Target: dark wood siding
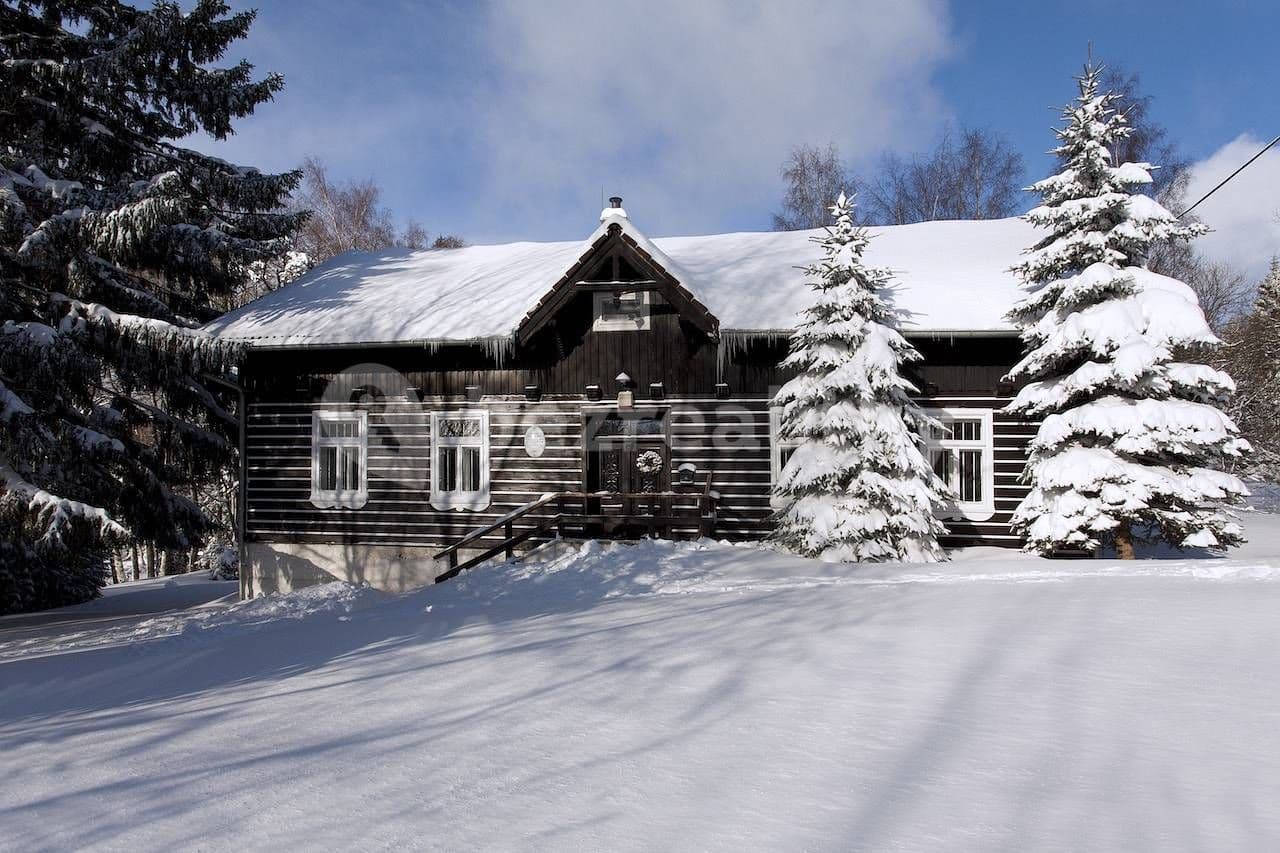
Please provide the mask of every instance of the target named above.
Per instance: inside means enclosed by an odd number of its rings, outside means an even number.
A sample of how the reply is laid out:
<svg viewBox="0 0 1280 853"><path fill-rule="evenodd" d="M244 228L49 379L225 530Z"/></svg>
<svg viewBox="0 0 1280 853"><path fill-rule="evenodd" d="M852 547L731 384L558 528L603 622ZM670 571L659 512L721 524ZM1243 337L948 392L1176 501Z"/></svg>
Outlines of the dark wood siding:
<svg viewBox="0 0 1280 853"><path fill-rule="evenodd" d="M788 375L777 366L787 350L785 340L756 339L726 346L688 323L655 291L649 331L592 332L591 294L583 292L567 300L553 321L500 362L477 346L251 351L243 370L248 403L246 438L247 535L251 540L442 546L547 492L583 488L582 409L612 401L616 393L614 377L623 371L632 377L639 406L648 405L649 383L662 382L670 411L671 469L692 462L721 495L718 536L756 538L769 530L770 451L768 399ZM909 372L927 406L994 409L996 515L982 523L951 521L947 544L1018 544L1008 527L1009 514L1027 490L1018 480L1034 425L999 412L1014 391L1001 380L1020 355L1017 338L938 338L923 336L913 340L925 358ZM428 504L431 456L430 411L482 407L491 411L491 505L483 511L437 511ZM369 501L362 509L320 509L310 504L310 414L317 408L357 407L370 412ZM536 423L547 436L546 453L534 460L523 451L523 430ZM592 383L603 390L602 402L588 401L583 392ZM479 386L482 401L465 402L466 386ZM522 394L529 385L537 385L543 398L527 401ZM730 399L716 398L717 381L728 384Z"/></svg>
<svg viewBox="0 0 1280 853"><path fill-rule="evenodd" d="M479 346L449 346L433 351L420 347L381 347L362 350L252 350L245 370L253 396L260 399L305 401L324 395L335 401L368 386L387 396L402 396L405 387L413 387L426 397L461 397L467 386L478 386L485 395L505 396L522 394L527 386L536 385L544 395L584 395L588 385L598 385L606 395L613 395L618 374L628 373L643 396L652 382L661 382L669 395L713 394L717 381L718 343L684 323L674 309L655 294L649 331L592 331L591 293L575 296L553 324L534 341L499 364ZM739 392L764 391L776 377L774 370L740 357L727 365L721 377Z"/></svg>
<svg viewBox="0 0 1280 853"><path fill-rule="evenodd" d="M581 481L581 431L578 404L506 402L420 404L394 401L363 407L369 413L368 502L360 509L320 509L311 504L311 412L356 407L319 403L254 403L249 406L246 436L247 493L248 497L247 536L254 541L325 542L442 546L549 491L577 489ZM430 412L483 408L490 412L490 506L480 511L439 511L430 506ZM537 424L546 435L546 449L540 458L531 458L522 449L525 429Z"/></svg>
<svg viewBox="0 0 1280 853"><path fill-rule="evenodd" d="M577 491L583 484L582 412L587 401L485 401L481 403L384 403L369 407L369 501L360 509L319 509L310 503L311 451L311 412L342 407L318 403L254 403L249 407L246 446L248 512L247 535L251 540L443 546L550 491ZM720 498L716 535L732 538L759 538L769 530L771 462L768 403L765 398L724 401L706 398L667 401L672 478L683 463L695 465L700 478L709 473ZM429 505L430 411L481 407L490 411L490 506L480 511L437 511ZM993 398L941 397L920 400L926 406L997 409L994 418L995 515L985 522L947 521L951 535L944 544L1019 544L1008 528L1009 515L1027 490L1018 480L1034 425L999 412L1005 400ZM522 448L525 429L537 424L546 435L546 449L540 458L530 458Z"/></svg>
<svg viewBox="0 0 1280 853"><path fill-rule="evenodd" d="M249 406L246 440L247 536L252 540L443 546L550 491L577 491L583 485L582 414L588 402L485 401L481 403L385 403L369 407L368 502L360 509L320 509L311 504L311 414L318 409L356 408L318 403L254 403ZM702 475L711 472L714 486L722 495L719 533L737 538L763 534L769 509L770 466L767 403L763 400L726 403L709 399L700 401L672 401L668 404L673 477L682 463L694 463ZM490 412L490 506L480 511L437 511L429 505L430 451L430 411L482 407ZM537 424L547 437L543 456L531 459L522 447L525 430Z"/></svg>
<svg viewBox="0 0 1280 853"><path fill-rule="evenodd" d="M434 351L420 346L347 349L252 350L245 366L245 384L252 400L302 403L322 398L340 402L367 388L389 397L401 397L408 386L426 397L463 397L467 386L478 386L483 394L499 396L521 395L528 385L536 385L544 395L581 396L589 384L599 385L607 398L615 392L614 378L623 371L634 379L639 396L646 396L650 383L662 382L669 396L713 397L717 382L725 382L734 398L768 395L790 376L777 366L786 353L786 340L759 339L737 346L714 341L686 324L658 296L650 331L590 331L590 294L582 294L567 307L564 318L529 347L512 353L499 364L479 346L447 346ZM907 371L925 395L997 396L1008 391L1001 388L1001 378L1018 359L1021 347L1016 337L944 339L917 337L911 339L925 358Z"/></svg>

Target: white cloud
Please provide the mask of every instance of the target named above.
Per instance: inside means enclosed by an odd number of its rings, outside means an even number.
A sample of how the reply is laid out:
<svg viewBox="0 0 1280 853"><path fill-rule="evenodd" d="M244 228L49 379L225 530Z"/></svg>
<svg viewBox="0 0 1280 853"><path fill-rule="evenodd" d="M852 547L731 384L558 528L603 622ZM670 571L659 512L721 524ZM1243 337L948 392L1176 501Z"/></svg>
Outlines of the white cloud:
<svg viewBox="0 0 1280 853"><path fill-rule="evenodd" d="M228 159L271 169L293 168L309 153L322 157L338 177L375 178L396 214L482 242L515 239L572 239L591 229L602 194L622 194L638 224L655 235L766 227L782 193L778 169L792 145L836 143L857 168L884 149L920 150L953 115L933 83L935 73L953 54L946 0L768 2L761 0L655 0L646 3L563 0L493 0L444 15L410 4L371 16L358 6L329 2L321 13L300 17L288 4L267 4L242 50L260 69L284 72L287 87L277 100L236 125L238 134L221 144L202 139L192 143Z"/></svg>
<svg viewBox="0 0 1280 853"><path fill-rule="evenodd" d="M1211 259L1232 264L1246 271L1252 280L1259 280L1266 274L1271 256L1280 252L1280 150L1278 146L1261 157L1197 208L1195 214L1215 231L1196 241L1196 248ZM1190 202L1199 198L1260 150L1266 141L1245 133L1223 146L1207 158L1194 164L1187 198Z"/></svg>
<svg viewBox="0 0 1280 853"><path fill-rule="evenodd" d="M484 102L480 159L487 163L486 190L476 200L483 210L497 204L518 221L563 235L566 222L588 227L601 193L623 195L638 224L657 234L764 225L781 192L777 171L791 145L833 141L855 162L889 146L914 150L949 117L929 78L950 52L945 4L931 0L784 3L695 0L637 3L499 1L493 7L487 32L497 72Z"/></svg>

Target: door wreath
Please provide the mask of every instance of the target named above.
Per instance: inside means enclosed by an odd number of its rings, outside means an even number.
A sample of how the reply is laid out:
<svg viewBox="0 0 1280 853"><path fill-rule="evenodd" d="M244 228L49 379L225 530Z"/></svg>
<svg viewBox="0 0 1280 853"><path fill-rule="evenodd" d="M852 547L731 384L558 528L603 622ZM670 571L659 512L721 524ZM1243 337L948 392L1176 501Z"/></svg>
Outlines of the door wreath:
<svg viewBox="0 0 1280 853"><path fill-rule="evenodd" d="M661 470L663 460L661 454L653 450L648 450L639 454L636 458L636 467L637 471L647 474L652 474Z"/></svg>

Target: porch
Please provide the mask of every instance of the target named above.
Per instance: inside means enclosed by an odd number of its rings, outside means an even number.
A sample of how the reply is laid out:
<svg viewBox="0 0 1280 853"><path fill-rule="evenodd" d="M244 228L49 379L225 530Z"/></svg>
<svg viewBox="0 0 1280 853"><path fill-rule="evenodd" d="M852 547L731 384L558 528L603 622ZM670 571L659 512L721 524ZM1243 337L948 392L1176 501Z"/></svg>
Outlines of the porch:
<svg viewBox="0 0 1280 853"><path fill-rule="evenodd" d="M715 530L718 495L711 487L711 478L709 474L702 484L674 485L669 490L631 493L605 491L548 493L489 524L475 529L434 555L436 560L447 564L447 570L435 577L437 583L447 580L502 553L509 560L519 547L528 543L564 537L570 529L588 538L629 539L646 535L667 539L698 538L711 535ZM503 539L472 554L473 545L496 534ZM536 517L536 523L516 525L521 521Z"/></svg>

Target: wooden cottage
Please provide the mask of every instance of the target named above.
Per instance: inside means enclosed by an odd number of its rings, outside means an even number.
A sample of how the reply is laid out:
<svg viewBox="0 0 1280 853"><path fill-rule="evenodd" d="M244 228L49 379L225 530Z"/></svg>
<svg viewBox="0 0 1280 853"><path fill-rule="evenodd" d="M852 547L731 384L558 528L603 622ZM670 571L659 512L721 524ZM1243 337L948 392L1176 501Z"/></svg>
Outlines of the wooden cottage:
<svg viewBox="0 0 1280 853"><path fill-rule="evenodd" d="M816 232L747 233L656 239L645 237L614 198L585 242L505 244L445 250L348 253L208 326L208 332L249 346L242 370L244 593L249 596L338 578L396 590L430 582L485 554L508 552L531 540L552 535L762 537L769 529L771 486L788 453L769 402L787 375L779 366L795 316L813 299L801 267L817 259ZM936 467L960 498L947 512L948 544L1019 545L1007 519L1026 489L1018 480L1033 427L1000 411L1013 390L1001 380L1019 356L1020 342L1003 315L1020 293L1008 269L1035 236L1020 220L933 222L874 229L867 261L896 271L893 297L904 331L926 358L915 370L922 401L948 428L927 438Z"/></svg>

